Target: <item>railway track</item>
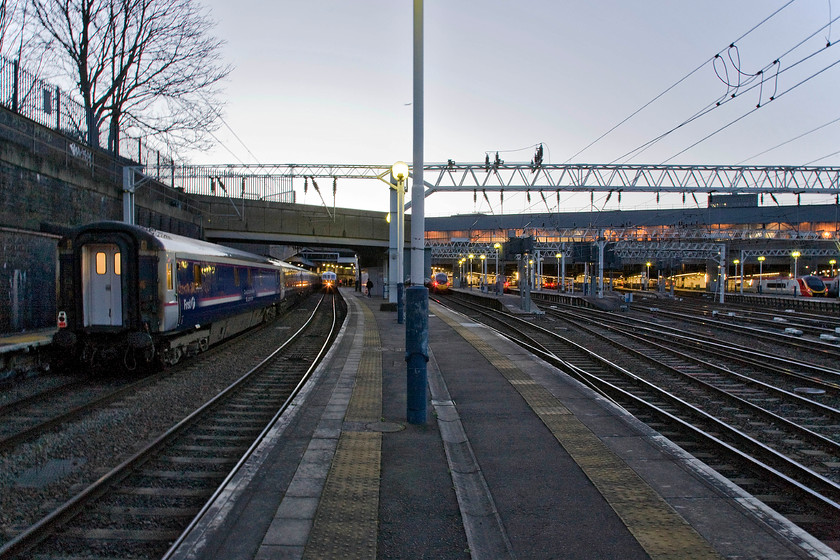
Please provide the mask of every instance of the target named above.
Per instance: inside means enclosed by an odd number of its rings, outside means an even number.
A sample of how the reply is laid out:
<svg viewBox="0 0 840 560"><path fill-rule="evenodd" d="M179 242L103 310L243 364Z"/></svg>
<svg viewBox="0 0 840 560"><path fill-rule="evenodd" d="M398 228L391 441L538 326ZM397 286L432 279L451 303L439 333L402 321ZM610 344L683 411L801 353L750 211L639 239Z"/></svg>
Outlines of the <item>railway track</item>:
<svg viewBox="0 0 840 560"><path fill-rule="evenodd" d="M81 379L18 399L0 407L0 452L7 451L22 442L36 438L48 431L116 401L156 382L168 376L169 372L161 372L135 380L123 376L107 379Z"/></svg>
<svg viewBox="0 0 840 560"><path fill-rule="evenodd" d="M801 361L806 358L814 365L835 369L840 357L840 345L823 341L813 337L803 337L785 333L782 329L788 325L776 322L777 330L770 330L737 323L739 312L727 312L721 311L715 315L704 316L702 311L693 312L691 307L676 307L682 311L671 311L672 306L681 304L667 301L644 302L630 305L633 316L626 316L624 321L676 333L690 331L698 340L713 341L720 341L723 334L729 341L740 340L742 348L748 353L763 348L768 352L785 354ZM565 304L553 300L541 299L537 296L532 300L546 310L552 307L562 308ZM611 315L591 308L590 313L602 316ZM641 316L648 317L647 321L641 320ZM832 320L823 316L823 320Z"/></svg>
<svg viewBox="0 0 840 560"><path fill-rule="evenodd" d="M708 353L704 361L648 338L649 333L637 328L595 322L591 313L575 308L539 321L441 298L442 302L494 328L620 404L667 437L826 543L840 543L840 469L840 444L838 440L839 410L775 387L765 381L750 380L748 375L730 375L732 368L715 368Z"/></svg>
<svg viewBox="0 0 840 560"><path fill-rule="evenodd" d="M738 339L748 340L749 345L722 338L709 329L706 323L700 322L697 330L691 330L681 321L663 321L654 319L660 312L652 312L650 320L591 309L559 305L553 305L546 308L548 313L559 317L572 319L576 316L585 316L590 320L621 330L643 334L647 340L655 340L699 357L708 356L713 349L713 358L725 364L727 369L734 364L786 386L792 391L805 386L809 389L820 389L814 392L802 391L806 393L823 395L827 392L834 408L839 408L840 372L837 368L838 362L832 358L827 359L818 351L803 353L798 345L786 345L784 340L773 339L774 344L768 345L773 351L759 350L752 335L744 337L742 332L737 331ZM568 310L575 310L571 315Z"/></svg>
<svg viewBox="0 0 840 560"><path fill-rule="evenodd" d="M247 456L261 436L279 416L315 367L337 332L346 310L339 296L326 296L311 314L305 324L269 356L217 395L89 485L79 488L77 493L40 520L4 544L0 551L0 558L103 558L160 557L240 461Z"/></svg>
<svg viewBox="0 0 840 560"><path fill-rule="evenodd" d="M679 301L666 299L654 302L634 303L630 305L638 310L654 305L661 311L666 312L681 320L697 322L702 321L710 321L718 327L734 332L741 330L747 331L751 334L761 336L784 335L786 328L796 329L809 338L806 345L831 352L836 356L840 356L840 347L835 343L821 341L820 335L833 336L838 335L836 328L840 326L840 318L792 310L776 310L772 312L760 311L750 306L730 303L723 306L690 299ZM793 344L796 336L786 335Z"/></svg>

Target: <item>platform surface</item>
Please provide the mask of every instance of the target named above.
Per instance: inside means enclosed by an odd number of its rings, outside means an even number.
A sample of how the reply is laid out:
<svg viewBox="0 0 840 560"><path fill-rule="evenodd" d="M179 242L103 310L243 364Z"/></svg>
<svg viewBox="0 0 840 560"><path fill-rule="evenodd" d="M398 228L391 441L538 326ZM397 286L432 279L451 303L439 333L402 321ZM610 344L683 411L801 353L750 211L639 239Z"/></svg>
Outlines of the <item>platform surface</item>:
<svg viewBox="0 0 840 560"><path fill-rule="evenodd" d="M166 557L182 559L389 558L483 559L516 558L644 559L727 558L840 558L837 554L751 498L613 404L479 324L432 303L429 318L429 403L427 423L418 425L406 423L405 328L394 313L379 311L381 300L344 289L350 312L339 339L309 384L260 445Z"/></svg>

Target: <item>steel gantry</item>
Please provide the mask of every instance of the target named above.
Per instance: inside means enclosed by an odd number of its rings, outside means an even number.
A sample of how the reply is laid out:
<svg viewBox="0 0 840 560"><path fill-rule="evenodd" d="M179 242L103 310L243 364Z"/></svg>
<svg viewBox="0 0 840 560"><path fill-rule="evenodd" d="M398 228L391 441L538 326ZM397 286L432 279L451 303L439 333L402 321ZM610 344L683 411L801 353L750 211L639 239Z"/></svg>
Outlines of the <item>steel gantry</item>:
<svg viewBox="0 0 840 560"><path fill-rule="evenodd" d="M459 164L451 161L444 164L430 164L425 166L429 176L436 174L436 179L426 182L429 193L471 190L499 191L554 190L568 192L687 192L746 194L750 193L840 194L840 167L791 166L693 165L601 164L547 164L535 165L531 163L471 163Z"/></svg>
<svg viewBox="0 0 840 560"><path fill-rule="evenodd" d="M500 191L634 192L745 194L749 193L766 194L840 194L840 167L802 166L688 165L618 164L547 164L494 162L458 163L451 161L443 163L428 163L424 165L425 197L437 192ZM191 189L209 190L213 177L237 177L282 178L380 179L389 173L391 164L221 164L223 165L145 166L145 175L159 177L191 192Z"/></svg>

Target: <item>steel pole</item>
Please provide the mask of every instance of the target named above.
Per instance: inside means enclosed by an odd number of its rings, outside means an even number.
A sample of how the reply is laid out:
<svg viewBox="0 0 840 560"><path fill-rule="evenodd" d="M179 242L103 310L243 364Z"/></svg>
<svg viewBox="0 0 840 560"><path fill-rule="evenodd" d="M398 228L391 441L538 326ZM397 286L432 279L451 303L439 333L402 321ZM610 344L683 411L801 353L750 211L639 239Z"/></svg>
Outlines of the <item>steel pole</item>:
<svg viewBox="0 0 840 560"><path fill-rule="evenodd" d="M423 0L414 0L413 8L413 162L411 244L411 274L412 286L407 290L406 297L407 311L406 340L407 384L407 422L414 424L425 424L427 420L427 400L426 396L428 351L428 291L424 284L424 254L425 242L423 156Z"/></svg>

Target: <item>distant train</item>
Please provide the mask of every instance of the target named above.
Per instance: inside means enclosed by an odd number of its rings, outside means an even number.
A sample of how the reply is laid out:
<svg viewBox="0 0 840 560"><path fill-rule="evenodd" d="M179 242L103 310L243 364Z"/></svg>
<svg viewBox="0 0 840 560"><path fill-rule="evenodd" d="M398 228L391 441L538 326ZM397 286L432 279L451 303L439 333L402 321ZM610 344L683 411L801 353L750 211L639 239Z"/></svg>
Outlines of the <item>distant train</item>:
<svg viewBox="0 0 840 560"><path fill-rule="evenodd" d="M279 309L310 293L321 281L317 274L280 261L181 236L117 222L99 222L77 228L58 243L58 329L53 342L66 356L89 365L121 358L127 367L156 362L168 365L176 364L182 357L203 351L213 344L276 316Z"/></svg>
<svg viewBox="0 0 840 560"><path fill-rule="evenodd" d="M750 293L774 294L809 297L819 297L829 295L831 286L818 276L807 275L796 278L774 274L766 274L759 277L759 275L743 277L743 292ZM700 272L675 275L673 278L676 289L687 290L705 290L709 275ZM737 275L730 275L727 280L727 290L731 292L741 292L741 277Z"/></svg>
<svg viewBox="0 0 840 560"><path fill-rule="evenodd" d="M321 284L324 290L331 291L337 287L337 276L335 272L330 271L326 271L321 274Z"/></svg>
<svg viewBox="0 0 840 560"><path fill-rule="evenodd" d="M821 277L826 287L826 296L831 297L838 297L840 294L840 277L837 276L833 277Z"/></svg>
<svg viewBox="0 0 840 560"><path fill-rule="evenodd" d="M743 291L748 292L759 292L763 294L780 294L809 297L826 296L826 285L819 276L807 275L795 278L781 276L745 277ZM740 291L740 278L732 277L735 281L735 289Z"/></svg>
<svg viewBox="0 0 840 560"><path fill-rule="evenodd" d="M449 291L450 287L450 282L447 274L443 272L440 272L433 275L430 284L430 291L437 293L444 293Z"/></svg>

